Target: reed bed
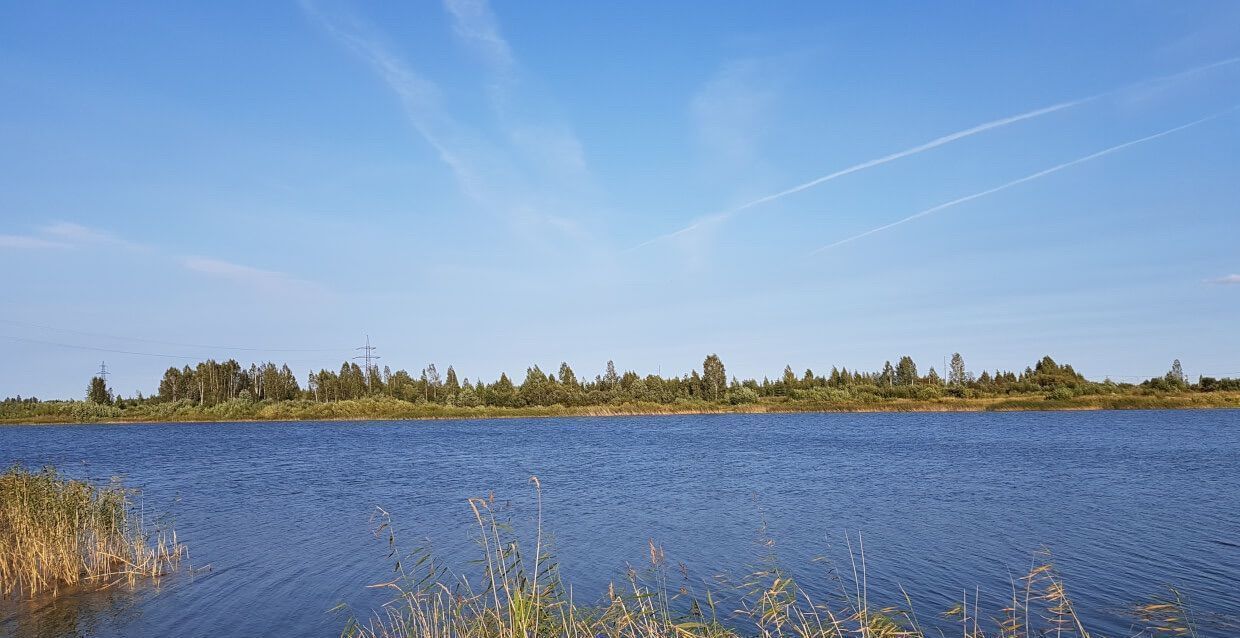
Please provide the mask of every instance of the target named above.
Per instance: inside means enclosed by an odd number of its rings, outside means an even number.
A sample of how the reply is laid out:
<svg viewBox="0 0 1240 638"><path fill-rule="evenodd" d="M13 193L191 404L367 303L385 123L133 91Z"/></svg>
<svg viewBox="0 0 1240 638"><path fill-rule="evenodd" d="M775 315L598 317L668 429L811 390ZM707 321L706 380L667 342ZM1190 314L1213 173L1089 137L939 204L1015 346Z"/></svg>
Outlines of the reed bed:
<svg viewBox="0 0 1240 638"><path fill-rule="evenodd" d="M107 588L122 583L134 584L140 579L158 579L178 566L185 549L177 540L175 532L148 533L130 501L131 492L116 481L106 485L65 478L51 468L36 471L16 465L0 475L0 595L5 598L31 598L47 595L53 596L68 588Z"/></svg>
<svg viewBox="0 0 1240 638"><path fill-rule="evenodd" d="M510 526L498 513L494 497L470 499L482 556L473 578L453 573L424 549L402 555L388 513L379 509L377 534L387 540L396 578L370 586L392 591L392 600L363 619L351 614L341 635L348 638L914 638L954 635L970 638L1099 637L1080 618L1064 583L1050 562L1044 562L1011 583L1010 600L1000 609L982 609L976 592L964 592L958 604L935 615L933 628L922 625L906 593L899 605L875 605L870 601L860 536L849 544L850 564L844 567L838 595L817 601L773 560L736 581L694 584L683 566L671 567L661 548L652 541L642 569L629 567L624 578L610 586L604 601L591 605L576 604L544 542L541 518L541 494L535 477L539 516L531 554L523 551ZM1172 589L1168 597L1131 608L1132 631L1125 636L1197 636L1196 626L1181 596ZM728 596L711 591L726 586Z"/></svg>

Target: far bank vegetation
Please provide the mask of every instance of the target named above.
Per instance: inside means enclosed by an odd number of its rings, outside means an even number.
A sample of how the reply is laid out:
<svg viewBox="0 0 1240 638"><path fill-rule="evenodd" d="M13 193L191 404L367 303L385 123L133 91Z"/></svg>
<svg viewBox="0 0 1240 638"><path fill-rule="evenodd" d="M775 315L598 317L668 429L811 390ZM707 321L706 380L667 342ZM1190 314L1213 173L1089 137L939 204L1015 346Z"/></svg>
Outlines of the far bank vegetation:
<svg viewBox="0 0 1240 638"><path fill-rule="evenodd" d="M287 364L253 364L246 368L233 359L167 368L153 396L118 396L100 376L91 379L84 401L43 401L15 396L0 403L0 422L74 422L119 421L455 418L513 416L601 415L723 412L1007 410L1240 407L1240 379L1201 377L1191 383L1176 360L1165 375L1134 383L1088 380L1074 369L1047 356L1020 371L990 370L973 373L957 352L943 373L931 367L924 372L908 355L871 372L835 366L822 375L808 368L799 374L789 365L776 378L743 379L728 376L722 359L711 353L699 368L678 376L620 372L611 361L593 378L581 377L565 362L554 373L530 365L519 384L503 372L493 381L463 379L451 365L442 373L433 362L417 373L346 362L337 370L322 369L308 373L303 384Z"/></svg>

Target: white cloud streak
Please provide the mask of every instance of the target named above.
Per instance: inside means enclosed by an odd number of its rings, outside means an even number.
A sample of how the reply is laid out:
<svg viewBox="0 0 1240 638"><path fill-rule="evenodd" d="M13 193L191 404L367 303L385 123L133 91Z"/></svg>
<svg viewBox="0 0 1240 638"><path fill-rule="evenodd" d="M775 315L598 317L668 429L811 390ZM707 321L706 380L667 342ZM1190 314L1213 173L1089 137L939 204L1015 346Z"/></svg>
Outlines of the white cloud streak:
<svg viewBox="0 0 1240 638"><path fill-rule="evenodd" d="M0 247L23 249L58 249L75 248L90 244L110 244L130 248L138 248L140 245L124 240L111 233L94 229L73 222L57 221L37 228L38 235L0 235Z"/></svg>
<svg viewBox="0 0 1240 638"><path fill-rule="evenodd" d="M771 80L771 69L757 60L740 60L724 65L714 76L701 86L690 102L689 111L699 141L713 162L728 165L739 170L747 170L753 162L757 147L770 116L769 112L776 100L776 93Z"/></svg>
<svg viewBox="0 0 1240 638"><path fill-rule="evenodd" d="M58 241L54 241L32 236L22 235L0 234L0 248L9 249L57 249L70 248L69 244Z"/></svg>
<svg viewBox="0 0 1240 638"><path fill-rule="evenodd" d="M72 241L83 241L87 242L104 241L112 241L116 239L114 235L86 227L76 223L60 221L42 227L42 232Z"/></svg>
<svg viewBox="0 0 1240 638"><path fill-rule="evenodd" d="M150 250L149 246L123 238L113 233L89 227L72 222L58 221L42 227L41 232L47 235L74 245L98 244L111 245L131 250Z"/></svg>
<svg viewBox="0 0 1240 638"><path fill-rule="evenodd" d="M1107 148L1097 152L1030 174L995 187L952 200L926 209L896 221L873 228L864 232L823 246L809 253L812 256L842 245L973 200L1011 188L1095 159L1193 127L1218 118L1238 108L1233 107L1224 111L1150 135Z"/></svg>
<svg viewBox="0 0 1240 638"><path fill-rule="evenodd" d="M472 49L496 72L502 75L507 75L513 72L517 64L508 43L501 35L497 19L485 0L444 0L444 7L452 15L455 34Z"/></svg>
<svg viewBox="0 0 1240 638"><path fill-rule="evenodd" d="M851 174L934 149L975 135L1078 106L1118 93L1135 88L1167 83L1212 69L1230 65L1240 62L1240 57L1223 60L1173 74L1144 80L1088 97L1067 101L1008 117L988 122L939 137L922 144L850 166L781 191L742 204L729 210L701 217L682 228L653 238L635 246L636 249L692 232L706 226L723 222L746 210L814 187L829 181Z"/></svg>
<svg viewBox="0 0 1240 638"><path fill-rule="evenodd" d="M330 35L369 64L385 83L399 98L407 118L414 129L436 152L442 161L449 167L465 194L475 200L482 200L483 183L463 155L461 142L451 140L457 125L440 105L442 99L438 86L416 73L383 46L377 38L365 33L359 24L344 25L318 11L313 3L304 0L301 5L305 13L317 21Z"/></svg>
<svg viewBox="0 0 1240 638"><path fill-rule="evenodd" d="M1225 276L1213 279L1207 280L1207 283L1222 285L1240 285L1240 274L1231 274Z"/></svg>
<svg viewBox="0 0 1240 638"><path fill-rule="evenodd" d="M180 258L181 265L188 270L266 292L282 291L286 292L303 291L318 287L311 282L299 279L282 272L261 269L218 259L196 256L188 256Z"/></svg>
<svg viewBox="0 0 1240 638"><path fill-rule="evenodd" d="M566 207L555 204L572 191L572 182L586 176L585 157L578 139L563 124L511 124L507 113L519 66L499 29L497 20L486 3L478 0L446 0L445 7L453 18L455 34L483 60L491 80L492 105L507 133L507 141L491 141L482 129L459 122L443 104L444 97L438 85L419 74L388 48L381 38L359 21L326 16L310 0L302 0L302 9L334 38L368 64L400 99L406 118L452 172L462 193L488 211L501 213L523 236L540 242L548 233L576 240L587 235L575 219L555 211ZM554 187L539 190L539 177Z"/></svg>
<svg viewBox="0 0 1240 638"><path fill-rule="evenodd" d="M482 62L487 78L487 89L492 110L504 130L508 144L539 172L547 173L558 190L563 191L565 182L580 181L588 175L583 146L569 125L546 115L555 109L529 89L522 91L522 68L507 40L503 37L498 19L486 0L444 0L444 8L452 18L454 34L464 47Z"/></svg>
<svg viewBox="0 0 1240 638"><path fill-rule="evenodd" d="M110 232L67 221L57 221L44 225L38 229L41 236L0 234L0 249L74 249L92 245L145 253L161 260L175 262L187 270L267 292L276 291L323 294L327 291L318 283L295 277L286 273L255 268L222 260L198 256L188 256L171 254L156 247L128 240Z"/></svg>

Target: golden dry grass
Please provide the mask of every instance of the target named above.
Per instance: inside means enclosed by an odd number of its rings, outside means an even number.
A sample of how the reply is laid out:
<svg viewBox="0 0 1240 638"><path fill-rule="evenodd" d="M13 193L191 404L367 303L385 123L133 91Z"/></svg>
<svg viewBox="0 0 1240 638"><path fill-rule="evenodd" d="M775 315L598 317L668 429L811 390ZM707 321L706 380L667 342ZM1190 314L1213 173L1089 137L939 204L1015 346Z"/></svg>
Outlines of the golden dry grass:
<svg viewBox="0 0 1240 638"><path fill-rule="evenodd" d="M51 468L35 471L15 466L0 475L0 596L27 598L56 594L67 588L81 587L104 588L121 583L133 584L140 579L155 579L177 567L184 550L174 533L147 534L141 521L132 510L128 491L115 481L111 485L98 486L88 482L64 478Z"/></svg>

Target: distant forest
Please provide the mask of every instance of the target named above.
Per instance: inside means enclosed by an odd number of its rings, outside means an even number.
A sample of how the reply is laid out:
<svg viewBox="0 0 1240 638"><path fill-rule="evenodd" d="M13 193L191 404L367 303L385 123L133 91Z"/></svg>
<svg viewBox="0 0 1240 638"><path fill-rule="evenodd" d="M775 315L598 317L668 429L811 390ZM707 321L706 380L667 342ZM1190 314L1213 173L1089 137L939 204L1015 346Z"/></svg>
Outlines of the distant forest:
<svg viewBox="0 0 1240 638"><path fill-rule="evenodd" d="M798 374L788 365L777 378L747 379L728 378L723 361L713 353L704 359L701 369L679 376L640 375L632 371L618 372L613 362L607 362L604 373L581 379L566 362L551 374L536 365L528 368L519 384L505 374L490 382L460 377L451 365L443 373L432 363L415 375L405 371L346 362L337 371L323 369L310 373L302 385L287 364L263 363L244 367L235 360L198 362L197 366L171 367L164 373L155 396L116 397L101 376L92 378L85 394L87 402L120 406L153 403L178 403L208 407L233 402L309 401L322 403L385 397L412 403L466 407L595 406L630 403L669 404L699 402L734 405L758 402L766 398L823 403L911 399L925 401L946 397L967 398L1038 394L1061 399L1092 395L1144 390L1164 393L1230 391L1240 390L1240 379L1202 377L1190 384L1177 359L1166 374L1137 384L1092 381L1048 356L1019 372L996 370L972 374L959 353L953 355L945 376L932 367L923 375L911 357L905 356L875 372L833 367L826 375L808 369ZM5 402L36 401L16 397Z"/></svg>

